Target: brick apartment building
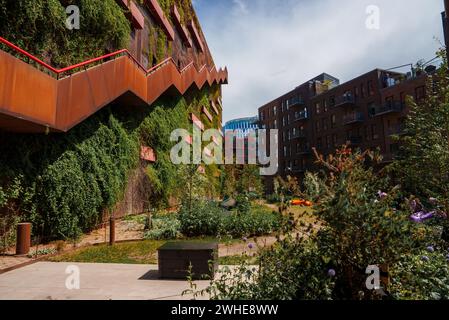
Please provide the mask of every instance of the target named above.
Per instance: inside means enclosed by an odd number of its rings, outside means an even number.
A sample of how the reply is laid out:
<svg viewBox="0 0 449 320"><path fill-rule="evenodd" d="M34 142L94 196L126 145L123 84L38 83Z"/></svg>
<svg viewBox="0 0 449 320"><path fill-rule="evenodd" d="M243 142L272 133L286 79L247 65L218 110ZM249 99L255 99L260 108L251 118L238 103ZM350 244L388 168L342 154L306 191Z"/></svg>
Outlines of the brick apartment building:
<svg viewBox="0 0 449 320"><path fill-rule="evenodd" d="M376 69L342 84L337 78L324 73L265 105L259 108L260 127L267 129L279 129L279 169L278 174L285 177L286 175L301 177L304 173L315 169L315 160L312 149L313 146L322 154L327 155L335 152L336 148L348 142L355 148L375 150L379 148L385 162L392 160L399 147L393 140L392 135L401 133L406 115L409 109L406 103L406 97L410 96L418 100L425 96L427 72L410 73L406 74ZM435 67L430 67L426 69L430 73L435 71Z"/></svg>

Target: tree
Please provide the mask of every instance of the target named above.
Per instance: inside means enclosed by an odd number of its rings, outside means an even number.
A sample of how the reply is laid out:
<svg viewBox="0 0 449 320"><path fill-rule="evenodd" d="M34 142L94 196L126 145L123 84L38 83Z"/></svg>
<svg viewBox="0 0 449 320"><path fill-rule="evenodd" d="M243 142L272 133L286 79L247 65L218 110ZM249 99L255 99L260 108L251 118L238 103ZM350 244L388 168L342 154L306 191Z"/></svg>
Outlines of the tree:
<svg viewBox="0 0 449 320"><path fill-rule="evenodd" d="M390 169L396 176L406 192L422 199L424 205L429 205L430 199L435 199L443 205L445 214L449 212L449 85L448 70L445 52L441 51L437 54L444 60L436 74L428 77L426 88L426 97L418 102L410 98L407 101L410 106L410 110L405 123L405 136L396 138L401 145L398 157ZM447 220L443 222L447 233L449 224Z"/></svg>

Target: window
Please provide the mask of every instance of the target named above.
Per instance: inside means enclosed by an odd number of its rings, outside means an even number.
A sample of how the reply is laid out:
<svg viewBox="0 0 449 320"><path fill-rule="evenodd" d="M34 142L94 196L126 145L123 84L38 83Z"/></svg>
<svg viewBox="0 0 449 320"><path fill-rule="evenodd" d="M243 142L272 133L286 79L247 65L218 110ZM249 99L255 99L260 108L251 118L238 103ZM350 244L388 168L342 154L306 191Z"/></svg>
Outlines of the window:
<svg viewBox="0 0 449 320"><path fill-rule="evenodd" d="M320 114L321 112L321 106L320 102L316 102L315 105L316 114Z"/></svg>
<svg viewBox="0 0 449 320"><path fill-rule="evenodd" d="M370 133L369 128L367 125L365 128L365 140L368 141L369 141L371 136Z"/></svg>
<svg viewBox="0 0 449 320"><path fill-rule="evenodd" d="M322 138L320 137L318 138L317 139L317 146L320 150L322 147Z"/></svg>
<svg viewBox="0 0 449 320"><path fill-rule="evenodd" d="M366 94L365 87L363 83L362 83L360 87L360 93L362 98L365 98Z"/></svg>
<svg viewBox="0 0 449 320"><path fill-rule="evenodd" d="M357 86L355 86L354 89L354 97L357 98L359 94L359 90Z"/></svg>
<svg viewBox="0 0 449 320"><path fill-rule="evenodd" d="M377 140L379 137L377 131L377 127L374 123L371 127L372 137L373 140Z"/></svg>
<svg viewBox="0 0 449 320"><path fill-rule="evenodd" d="M394 103L394 96L388 96L390 97L386 97L385 102L386 102L386 106L389 107L393 107Z"/></svg>
<svg viewBox="0 0 449 320"><path fill-rule="evenodd" d="M368 82L368 92L369 96L373 96L374 94L374 89L373 82L374 81L370 80Z"/></svg>
<svg viewBox="0 0 449 320"><path fill-rule="evenodd" d="M277 114L277 106L274 106L273 109L273 113L275 117Z"/></svg>
<svg viewBox="0 0 449 320"><path fill-rule="evenodd" d="M323 118L325 119L322 119L322 124L323 130L328 130L328 122L327 118Z"/></svg>
<svg viewBox="0 0 449 320"><path fill-rule="evenodd" d="M405 107L406 103L406 94L403 92L401 92L400 95L400 102L402 107Z"/></svg>
<svg viewBox="0 0 449 320"><path fill-rule="evenodd" d="M274 124L273 129L277 129L277 120L274 120Z"/></svg>
<svg viewBox="0 0 449 320"><path fill-rule="evenodd" d="M323 100L324 112L327 112L328 110L328 102L325 98L325 100Z"/></svg>
<svg viewBox="0 0 449 320"><path fill-rule="evenodd" d="M376 108L374 102L370 102L369 104L368 102L368 113L370 116L374 116L376 113Z"/></svg>
<svg viewBox="0 0 449 320"><path fill-rule="evenodd" d="M416 101L422 101L420 100L424 99L425 95L425 86L420 86L415 89L415 97Z"/></svg>
<svg viewBox="0 0 449 320"><path fill-rule="evenodd" d="M318 119L316 122L316 132L319 133L321 129L320 128L320 123Z"/></svg>
<svg viewBox="0 0 449 320"><path fill-rule="evenodd" d="M338 141L337 134L335 134L332 136L332 140L333 146L334 147L336 148L338 145Z"/></svg>
<svg viewBox="0 0 449 320"><path fill-rule="evenodd" d="M335 128L336 126L336 116L335 114L331 116L331 128Z"/></svg>
<svg viewBox="0 0 449 320"><path fill-rule="evenodd" d="M330 107L334 107L335 105L335 96L331 96L329 100Z"/></svg>
<svg viewBox="0 0 449 320"><path fill-rule="evenodd" d="M284 146L284 157L287 157L287 146Z"/></svg>
<svg viewBox="0 0 449 320"><path fill-rule="evenodd" d="M327 149L330 149L331 147L331 136L329 135L327 136L326 137L326 145Z"/></svg>

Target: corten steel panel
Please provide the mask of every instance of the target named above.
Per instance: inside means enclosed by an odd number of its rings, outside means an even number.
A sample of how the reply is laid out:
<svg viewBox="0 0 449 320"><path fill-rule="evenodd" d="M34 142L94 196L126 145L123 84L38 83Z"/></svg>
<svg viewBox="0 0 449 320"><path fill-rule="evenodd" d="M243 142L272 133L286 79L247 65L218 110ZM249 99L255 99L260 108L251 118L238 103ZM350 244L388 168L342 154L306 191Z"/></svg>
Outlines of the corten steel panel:
<svg viewBox="0 0 449 320"><path fill-rule="evenodd" d="M190 48L192 47L192 41L189 36L188 33L187 29L182 24L180 15L178 10L175 4L173 4L172 9L172 15L174 19L174 22L179 31L180 35L187 47Z"/></svg>
<svg viewBox="0 0 449 320"><path fill-rule="evenodd" d="M191 33L196 45L197 45L198 49L200 52L204 52L204 46L198 32L196 25L193 20L189 22L188 28L190 29Z"/></svg>
<svg viewBox="0 0 449 320"><path fill-rule="evenodd" d="M173 28L164 13L157 0L146 0L145 2L149 8L151 12L156 19L161 25L168 37L170 41L174 41L174 32Z"/></svg>
<svg viewBox="0 0 449 320"><path fill-rule="evenodd" d="M172 60L148 74L127 56L120 57L89 69L80 71L63 79L57 80L12 56L0 51L0 113L25 121L12 121L10 126L5 117L0 122L0 128L23 132L43 132L47 124L52 131L67 131L103 107L129 92L133 94L148 104L152 103L171 87L175 87L182 95L194 84L199 88L207 84L226 82L227 75L226 70L208 70L203 67L199 73L193 64L181 73Z"/></svg>
<svg viewBox="0 0 449 320"><path fill-rule="evenodd" d="M0 51L0 111L3 110L8 114L13 114L22 115L24 119L33 120L37 122L51 126L55 124L56 91L56 80L24 62L2 51Z"/></svg>

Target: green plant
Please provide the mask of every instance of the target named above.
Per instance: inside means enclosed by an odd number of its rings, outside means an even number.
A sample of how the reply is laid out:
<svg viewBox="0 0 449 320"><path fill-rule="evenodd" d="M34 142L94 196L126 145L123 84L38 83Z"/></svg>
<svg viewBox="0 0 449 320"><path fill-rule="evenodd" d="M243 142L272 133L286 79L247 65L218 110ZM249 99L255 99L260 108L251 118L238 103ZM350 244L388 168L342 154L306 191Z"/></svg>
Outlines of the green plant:
<svg viewBox="0 0 449 320"><path fill-rule="evenodd" d="M392 282L390 289L391 295L396 299L419 300L449 300L449 258L447 250L438 250L431 252L422 250L413 254L407 255L393 267Z"/></svg>
<svg viewBox="0 0 449 320"><path fill-rule="evenodd" d="M223 209L220 208L217 203L195 199L192 204L191 208L190 208L184 204L179 212L179 218L181 222L181 232L185 235L190 237L195 236L213 236L217 235L220 228L220 221L223 214Z"/></svg>
<svg viewBox="0 0 449 320"><path fill-rule="evenodd" d="M443 63L438 70L436 75L428 78L426 86L426 97L418 102L409 97L407 100L410 110L405 122L405 135L394 137L401 146L396 160L389 169L400 182L406 195L413 195L423 200L425 205L429 203L429 198L436 198L442 204L444 212L449 213L449 107L449 81L447 77L448 70L445 51L441 51L437 54L443 59ZM449 218L440 222L446 229L447 234L449 234Z"/></svg>
<svg viewBox="0 0 449 320"><path fill-rule="evenodd" d="M176 239L180 237L180 228L181 224L176 215L170 214L165 215L158 215L152 218L152 224L153 228L145 233L144 238L150 240L172 240Z"/></svg>

